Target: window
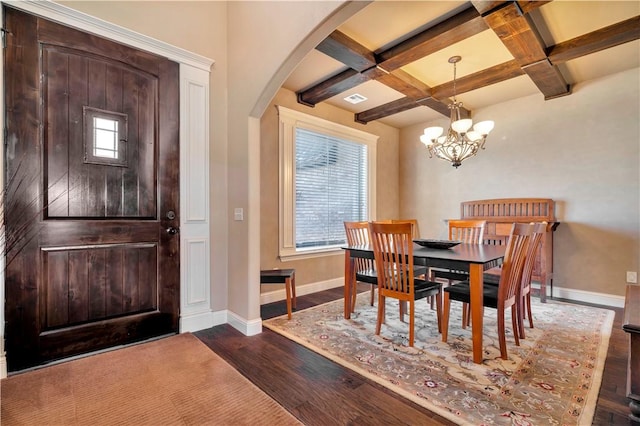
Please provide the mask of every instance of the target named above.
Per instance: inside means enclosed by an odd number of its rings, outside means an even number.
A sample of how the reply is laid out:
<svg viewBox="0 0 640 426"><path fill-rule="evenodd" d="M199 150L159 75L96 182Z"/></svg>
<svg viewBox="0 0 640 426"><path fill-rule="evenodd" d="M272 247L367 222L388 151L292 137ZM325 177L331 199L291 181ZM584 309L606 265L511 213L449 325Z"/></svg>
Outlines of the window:
<svg viewBox="0 0 640 426"><path fill-rule="evenodd" d="M280 136L280 248L279 253L282 260L331 254L342 253L341 246L345 244L344 221L360 221L375 217L375 169L377 136L311 116L279 106Z"/></svg>
<svg viewBox="0 0 640 426"><path fill-rule="evenodd" d="M127 131L127 116L124 114L101 110L85 106L83 110L84 116L84 129L85 163L113 165L126 167L127 163L126 141Z"/></svg>

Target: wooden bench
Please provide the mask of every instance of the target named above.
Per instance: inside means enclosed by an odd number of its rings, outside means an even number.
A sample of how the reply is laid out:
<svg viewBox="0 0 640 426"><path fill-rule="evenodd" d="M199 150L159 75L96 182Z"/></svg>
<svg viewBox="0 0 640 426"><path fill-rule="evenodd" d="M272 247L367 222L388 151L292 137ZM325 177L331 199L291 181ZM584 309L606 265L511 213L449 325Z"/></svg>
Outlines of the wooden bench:
<svg viewBox="0 0 640 426"><path fill-rule="evenodd" d="M630 400L629 404L630 410L629 418L632 424L640 424L640 286L636 285L627 285L626 292L623 324L622 329L629 334L629 356L627 372L627 396Z"/></svg>
<svg viewBox="0 0 640 426"><path fill-rule="evenodd" d="M295 277L295 269L275 269L271 270L261 270L260 275L260 284L285 284L288 319L291 319L292 313L292 307L296 308Z"/></svg>
<svg viewBox="0 0 640 426"><path fill-rule="evenodd" d="M543 237L540 249L537 254L532 276L532 280L540 282L540 298L541 302L546 302L546 288L548 281L551 287L551 296L553 296L553 233L559 224L555 218L553 199L537 198L505 198L503 199L492 199L468 201L462 202L460 219L469 220L486 220L484 242L490 244L505 244L513 223L525 223L546 221L548 225L547 232Z"/></svg>

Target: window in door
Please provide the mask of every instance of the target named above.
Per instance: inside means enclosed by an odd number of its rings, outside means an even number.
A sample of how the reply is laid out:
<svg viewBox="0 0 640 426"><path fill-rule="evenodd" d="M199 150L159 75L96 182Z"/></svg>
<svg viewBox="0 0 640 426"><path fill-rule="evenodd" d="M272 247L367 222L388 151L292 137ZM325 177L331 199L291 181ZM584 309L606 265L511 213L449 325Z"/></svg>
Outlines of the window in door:
<svg viewBox="0 0 640 426"><path fill-rule="evenodd" d="M126 114L102 110L85 106L83 110L84 120L84 133L85 163L102 164L124 167L127 167L127 154L126 150L127 128L127 118Z"/></svg>

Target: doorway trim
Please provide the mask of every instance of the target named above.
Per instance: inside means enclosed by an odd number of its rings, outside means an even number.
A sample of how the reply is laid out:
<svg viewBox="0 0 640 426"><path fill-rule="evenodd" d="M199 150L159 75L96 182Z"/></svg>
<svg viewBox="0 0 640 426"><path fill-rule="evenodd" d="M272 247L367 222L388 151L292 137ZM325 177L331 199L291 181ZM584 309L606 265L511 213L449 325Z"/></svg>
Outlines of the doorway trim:
<svg viewBox="0 0 640 426"><path fill-rule="evenodd" d="M226 312L216 313L211 310L210 269L209 158L209 78L213 60L104 21L51 1L33 0L0 0L0 5L5 4L19 10L115 41L126 45L165 57L180 64L180 230L180 265L180 332L190 332L226 323ZM4 279L4 257L0 260L0 378L7 378L7 366L4 342L4 324L5 320L4 303L5 296ZM0 98L4 104L4 68L0 60ZM4 174L4 154L0 151L0 185ZM0 116L0 129L5 127L4 112Z"/></svg>

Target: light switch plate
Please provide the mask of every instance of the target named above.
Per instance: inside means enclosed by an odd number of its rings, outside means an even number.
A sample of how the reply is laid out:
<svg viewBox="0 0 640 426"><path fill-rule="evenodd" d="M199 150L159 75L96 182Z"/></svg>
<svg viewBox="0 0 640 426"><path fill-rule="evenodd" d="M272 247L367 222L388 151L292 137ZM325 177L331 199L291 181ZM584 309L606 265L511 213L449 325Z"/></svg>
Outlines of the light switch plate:
<svg viewBox="0 0 640 426"><path fill-rule="evenodd" d="M633 271L627 271L626 274L626 279L627 283L637 283L637 272Z"/></svg>

